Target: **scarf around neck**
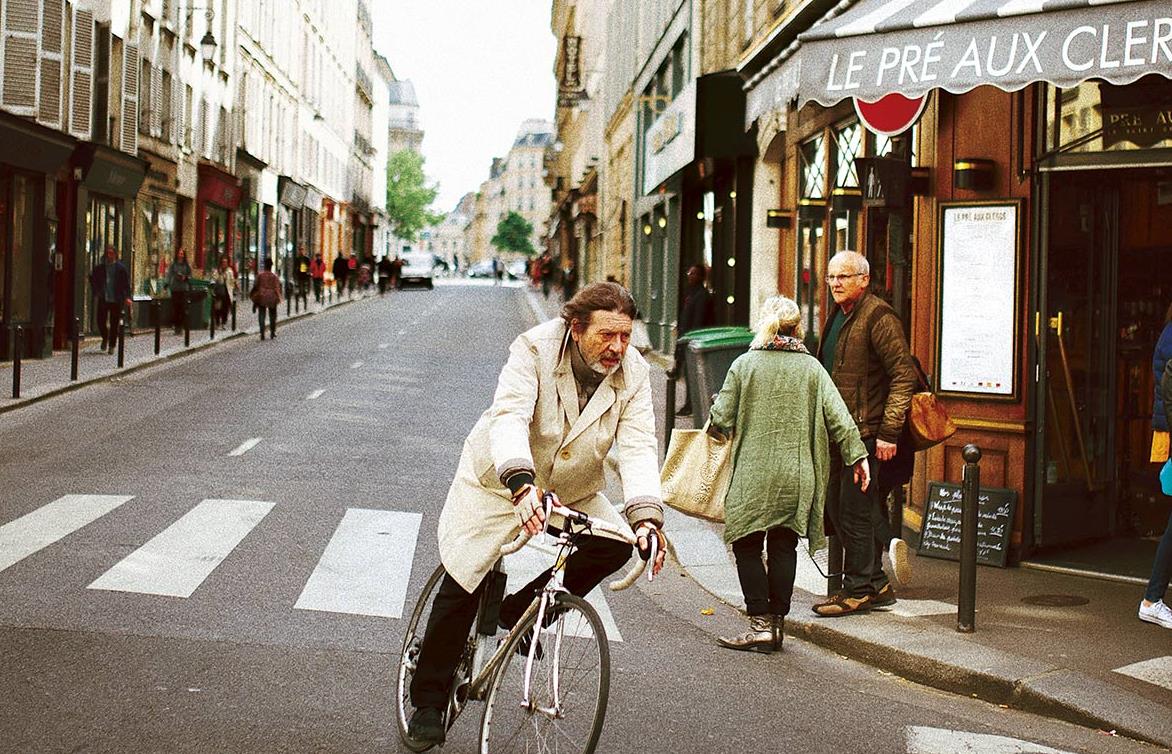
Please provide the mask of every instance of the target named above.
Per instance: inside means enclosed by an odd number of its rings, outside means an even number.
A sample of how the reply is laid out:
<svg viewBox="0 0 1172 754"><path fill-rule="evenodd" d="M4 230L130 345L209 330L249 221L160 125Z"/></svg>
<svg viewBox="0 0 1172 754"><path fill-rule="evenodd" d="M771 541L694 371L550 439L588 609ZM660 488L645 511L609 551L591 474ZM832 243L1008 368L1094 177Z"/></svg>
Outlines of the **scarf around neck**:
<svg viewBox="0 0 1172 754"><path fill-rule="evenodd" d="M759 347L754 348L753 350L780 351L795 352L809 354L809 352L801 340L791 336L777 335L773 340Z"/></svg>

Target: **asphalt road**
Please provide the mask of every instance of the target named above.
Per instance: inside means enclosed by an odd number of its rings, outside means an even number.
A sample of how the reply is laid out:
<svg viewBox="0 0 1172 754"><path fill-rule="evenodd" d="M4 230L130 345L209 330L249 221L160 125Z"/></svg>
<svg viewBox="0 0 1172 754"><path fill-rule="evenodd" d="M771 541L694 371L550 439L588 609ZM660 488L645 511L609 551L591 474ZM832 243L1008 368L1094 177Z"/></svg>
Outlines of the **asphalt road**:
<svg viewBox="0 0 1172 754"><path fill-rule="evenodd" d="M275 342L243 339L6 414L0 427L0 752L366 752L399 750L391 710L401 617L437 560L434 526L465 435L489 401L511 337L535 322L521 292L511 288L447 286L359 302L279 328ZM766 657L716 648L713 635L741 628L741 621L673 566L656 581L605 599L605 611L623 640L613 642L611 701L601 752L869 751L890 752L1003 751L1152 751L1120 738L927 689L791 639L783 654ZM379 575L372 594L340 594L331 580L357 557L365 571ZM472 752L478 708L457 722L446 751ZM69 510L92 510L69 525Z"/></svg>

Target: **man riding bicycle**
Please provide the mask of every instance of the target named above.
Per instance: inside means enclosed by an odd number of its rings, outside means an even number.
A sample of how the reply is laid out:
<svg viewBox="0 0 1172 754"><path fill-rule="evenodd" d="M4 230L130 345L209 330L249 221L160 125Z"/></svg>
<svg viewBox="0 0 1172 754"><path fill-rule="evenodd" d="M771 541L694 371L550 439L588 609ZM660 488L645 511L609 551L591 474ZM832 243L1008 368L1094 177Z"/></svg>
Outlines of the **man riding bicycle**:
<svg viewBox="0 0 1172 754"><path fill-rule="evenodd" d="M438 529L440 554L445 574L434 601L411 686L411 701L416 709L408 725L409 736L419 743L438 744L445 740L444 710L448 701L452 679L474 618L483 581L500 555L500 547L515 538L521 528L533 535L544 527L543 490L555 490L564 505L624 528L631 525L646 558L654 536L660 546L652 571L657 574L663 563L662 511L655 426L648 365L637 351L628 347L636 305L628 291L614 282L587 285L563 306L562 316L531 329L513 341L490 408L482 415L465 442L458 469L441 512ZM583 597L630 558L630 546L615 538L599 535L584 537L566 563L564 584L571 593ZM502 601L500 626L511 629L549 577L548 570ZM612 446L616 447L626 523L602 493L605 459Z"/></svg>

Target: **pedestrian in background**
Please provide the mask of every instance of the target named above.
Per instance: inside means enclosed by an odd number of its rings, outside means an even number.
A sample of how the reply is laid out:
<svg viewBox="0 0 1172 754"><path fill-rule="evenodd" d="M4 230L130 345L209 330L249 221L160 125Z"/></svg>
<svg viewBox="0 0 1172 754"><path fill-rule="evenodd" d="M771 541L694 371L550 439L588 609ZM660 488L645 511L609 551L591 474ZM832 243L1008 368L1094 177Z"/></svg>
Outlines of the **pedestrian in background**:
<svg viewBox="0 0 1172 754"><path fill-rule="evenodd" d="M388 257L384 255L379 260L377 265L378 273L378 289L380 297L385 294L387 287L391 281L393 271L393 267L392 263Z"/></svg>
<svg viewBox="0 0 1172 754"><path fill-rule="evenodd" d="M492 269L494 284L498 286L502 284L504 271L502 262L499 257L495 256L492 259Z"/></svg>
<svg viewBox="0 0 1172 754"><path fill-rule="evenodd" d="M674 366L668 374L669 379L676 379L685 375L686 343L679 338L694 330L712 326L716 320L712 295L705 285L707 270L703 264L696 264L689 267L686 274L686 287L680 316L677 326L677 340L674 353ZM679 416L691 416L693 411L687 378L684 382L684 404L675 414Z"/></svg>
<svg viewBox="0 0 1172 754"><path fill-rule="evenodd" d="M310 271L315 299L318 304L321 304L323 299L324 277L326 267L321 255L319 252L310 263Z"/></svg>
<svg viewBox="0 0 1172 754"><path fill-rule="evenodd" d="M332 265L332 273L334 277L335 287L335 294L339 299L344 294L349 277L350 269L347 259L343 255L339 254L334 261Z"/></svg>
<svg viewBox="0 0 1172 754"><path fill-rule="evenodd" d="M175 259L167 270L166 285L171 295L173 327L176 334L182 332L192 271L184 249L181 248L177 250Z"/></svg>
<svg viewBox="0 0 1172 754"><path fill-rule="evenodd" d="M548 299L551 287L553 282L554 266L551 255L546 251L539 259L539 271L542 287L543 297Z"/></svg>
<svg viewBox="0 0 1172 754"><path fill-rule="evenodd" d="M104 252L104 260L93 268L90 274L90 281L96 303L98 329L101 336L101 349L113 355L120 330L122 309L131 307L131 287L128 269L117 257L117 251L113 245L106 245Z"/></svg>
<svg viewBox="0 0 1172 754"><path fill-rule="evenodd" d="M254 309L257 313L261 340L265 340L266 317L270 330L270 337L275 339L275 334L277 318L277 307L282 302L280 278L273 272L273 261L267 258L264 262L264 270L258 274L250 293L250 298L254 305Z"/></svg>
<svg viewBox="0 0 1172 754"><path fill-rule="evenodd" d="M1163 463L1169 458L1169 428L1172 424L1172 305L1166 315L1165 325L1156 345L1153 360L1154 373L1156 380L1153 415L1153 443L1151 461ZM1138 610L1138 619L1172 629L1172 609L1163 601L1172 578L1172 513L1157 548L1148 585Z"/></svg>
<svg viewBox="0 0 1172 754"><path fill-rule="evenodd" d="M747 633L718 639L718 644L731 649L769 653L782 648L785 617L790 610L796 572L798 537L807 537L812 551L824 547L824 510L827 481L831 475L831 439L848 467L853 467L851 482L865 492L870 482L868 454L856 426L832 379L802 343L801 312L793 300L779 296L765 300L749 351L734 360L711 411L710 433L721 438L731 436L733 469L725 503L725 541L731 543L750 624Z"/></svg>
<svg viewBox="0 0 1172 754"><path fill-rule="evenodd" d="M827 513L845 548L842 591L813 606L816 615L834 617L893 606L897 599L881 561L883 549L890 549L893 569L902 582L908 573L907 544L891 534L879 492L885 485L875 483L883 476L882 464L894 459L912 396L920 383L900 320L889 304L869 291L870 275L868 260L856 251L841 251L828 261L826 280L834 302L824 328L818 354L856 422L869 454L871 491L858 488L840 460L831 462L831 477L827 492Z"/></svg>
<svg viewBox="0 0 1172 754"><path fill-rule="evenodd" d="M212 274L211 279L213 283L214 307L213 315L219 325L225 325L237 291L237 277L230 264L228 256L221 256L218 267Z"/></svg>

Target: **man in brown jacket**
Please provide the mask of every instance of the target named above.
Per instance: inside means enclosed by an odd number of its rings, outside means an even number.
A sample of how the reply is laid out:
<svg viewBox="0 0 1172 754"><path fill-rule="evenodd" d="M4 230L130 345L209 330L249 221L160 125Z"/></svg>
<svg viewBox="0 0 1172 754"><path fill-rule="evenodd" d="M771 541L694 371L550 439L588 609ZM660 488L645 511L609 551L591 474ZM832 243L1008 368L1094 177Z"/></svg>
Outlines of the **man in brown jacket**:
<svg viewBox="0 0 1172 754"><path fill-rule="evenodd" d="M870 281L869 264L865 257L850 250L837 253L827 265L827 280L835 306L830 309L817 355L830 373L858 427L868 451L873 480L880 479L882 463L894 458L910 401L919 381L900 320L889 304L867 291ZM827 514L845 549L842 591L813 607L819 616L834 617L894 605L895 594L882 568L881 557L886 542L877 542L876 524L884 519L877 491L886 488L873 482L867 493L857 487L840 460L832 459L830 480L827 490Z"/></svg>

